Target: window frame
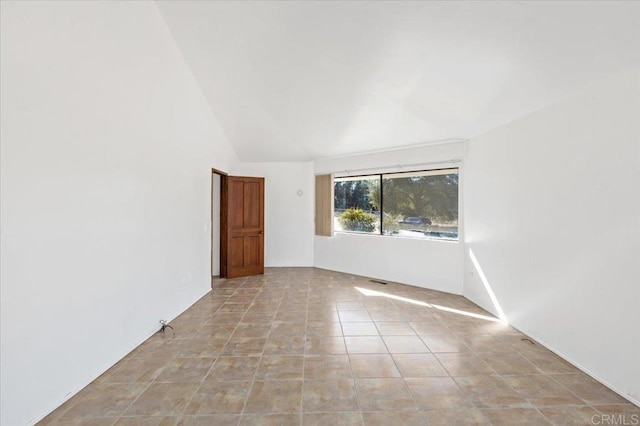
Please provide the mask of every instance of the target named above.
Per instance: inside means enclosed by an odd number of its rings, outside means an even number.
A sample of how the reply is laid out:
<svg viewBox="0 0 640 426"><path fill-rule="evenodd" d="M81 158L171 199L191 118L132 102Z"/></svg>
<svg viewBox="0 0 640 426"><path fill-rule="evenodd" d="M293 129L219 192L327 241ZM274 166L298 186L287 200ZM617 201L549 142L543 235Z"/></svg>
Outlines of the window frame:
<svg viewBox="0 0 640 426"><path fill-rule="evenodd" d="M460 218L460 208L461 202L460 191L461 185L460 180L461 170L461 166L449 166L430 169L424 169L404 171L393 171L373 173L339 176L332 176L332 189L335 190L335 186L336 180L359 180L356 178L364 178L360 180L373 180L377 177L379 181L380 193L380 224L378 232L364 232L341 230L334 230L334 234L338 233L362 235L369 235L414 240L442 241L456 243L460 241L461 237L461 226L459 222ZM406 175L411 178L411 174L415 174L433 172L440 172L442 171L454 171L458 176L457 201L457 213L458 213L456 238L443 238L426 236L422 238L414 238L384 234L384 187L383 183L385 175ZM332 213L335 214L335 205ZM455 174L453 173L440 173L443 174Z"/></svg>

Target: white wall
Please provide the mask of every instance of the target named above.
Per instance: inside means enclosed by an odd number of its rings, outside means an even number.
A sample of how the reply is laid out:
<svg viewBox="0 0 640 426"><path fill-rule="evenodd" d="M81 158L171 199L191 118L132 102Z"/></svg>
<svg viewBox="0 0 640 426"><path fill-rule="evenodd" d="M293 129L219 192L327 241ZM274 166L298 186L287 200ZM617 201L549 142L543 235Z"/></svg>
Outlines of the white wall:
<svg viewBox="0 0 640 426"><path fill-rule="evenodd" d="M337 233L332 237L315 237L315 266L321 268L438 290L458 294L462 294L462 270L463 264L461 243L448 241L409 239L385 236Z"/></svg>
<svg viewBox="0 0 640 426"><path fill-rule="evenodd" d="M231 169L235 157L152 2L13 2L1 1L1 230L1 425L32 424L91 381L159 328L158 319L172 319L210 289L210 168Z"/></svg>
<svg viewBox="0 0 640 426"><path fill-rule="evenodd" d="M640 261L640 73L634 69L588 87L573 96L470 141L465 162L465 230L467 249L473 252L508 320L516 327L534 337L584 370L635 402L640 401ZM471 261L467 256L464 289L465 296L494 311Z"/></svg>
<svg viewBox="0 0 640 426"><path fill-rule="evenodd" d="M337 233L332 237L314 237L314 266L349 273L371 277L458 294L462 294L463 284L463 242L406 239L388 236L364 235L344 233ZM413 171L421 168L414 165L459 160L464 156L464 142L457 142L423 147L346 157L322 159L315 161L315 174L324 174L351 171L355 173L373 173L390 169ZM460 176L461 188L464 184L464 169L462 165L455 164L461 168ZM459 231L463 236L463 224L460 222ZM399 165L413 165L398 168ZM461 202L460 209L462 214L463 206ZM357 172L362 169L368 169L367 171Z"/></svg>
<svg viewBox="0 0 640 426"><path fill-rule="evenodd" d="M314 200L314 185L313 164L308 162L285 163L238 163L231 174L241 176L265 177L265 267L306 267L313 266ZM298 195L298 191L302 191L302 195Z"/></svg>

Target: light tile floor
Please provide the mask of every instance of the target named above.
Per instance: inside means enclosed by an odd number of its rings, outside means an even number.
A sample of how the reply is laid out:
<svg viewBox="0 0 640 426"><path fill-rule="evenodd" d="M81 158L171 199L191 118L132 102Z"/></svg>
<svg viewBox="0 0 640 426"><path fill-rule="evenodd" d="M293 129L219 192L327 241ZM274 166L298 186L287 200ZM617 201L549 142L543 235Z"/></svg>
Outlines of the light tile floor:
<svg viewBox="0 0 640 426"><path fill-rule="evenodd" d="M262 276L225 280L171 323L175 330L154 335L39 424L88 425L371 425L560 424L603 424L601 414L618 414L630 421L640 415L640 409L538 345L522 339L526 337L460 296L397 284L381 285L360 277L312 268L273 268Z"/></svg>

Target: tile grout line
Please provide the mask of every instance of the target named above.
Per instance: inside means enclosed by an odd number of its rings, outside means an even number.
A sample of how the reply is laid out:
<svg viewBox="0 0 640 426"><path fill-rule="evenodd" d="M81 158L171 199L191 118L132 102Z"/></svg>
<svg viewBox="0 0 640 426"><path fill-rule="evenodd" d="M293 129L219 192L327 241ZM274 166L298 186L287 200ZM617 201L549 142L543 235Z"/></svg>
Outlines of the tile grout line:
<svg viewBox="0 0 640 426"><path fill-rule="evenodd" d="M413 401L415 411L416 411L426 424L426 420L420 411L420 408L417 400L414 394L406 381L406 379L403 374L391 352L387 343L380 334L381 339L385 345L394 365L401 377L405 387L407 391L411 397ZM416 330L413 331L416 332L416 335L420 341L427 349L431 353L428 347L422 340L418 335ZM406 323L413 329L410 323L411 322Z"/></svg>
<svg viewBox="0 0 640 426"><path fill-rule="evenodd" d="M428 417L440 410L456 410L455 414L461 423L471 415L482 417L490 424L489 414L495 422L521 410L529 416L540 416L540 423L549 422L555 424L556 419L571 419L574 414L585 415L623 411L628 404L617 403L606 393L591 391L586 381L574 382L571 377L586 378L581 371L568 371L535 351L525 351L518 345L519 339L499 330L491 331L478 322L459 320L454 316L435 316L441 329L432 328L456 339L427 339L430 334L418 335L415 326L424 331L431 331L428 323L411 325L405 318L414 317L414 322L424 317L424 321L430 321L423 309L387 301L382 302L359 294L353 290L354 286L364 287L362 281L344 278L343 274L315 274L311 268L298 275L287 268L283 273L271 275L267 272L265 280L246 278L213 295L208 291L207 299L189 313L189 307L182 323L185 328L175 337L152 335L150 344L142 350L140 358L128 358L122 367L115 370L111 381L105 385L126 385L127 389L137 390L132 396L132 400L111 414L100 406L91 407L96 393L109 388L97 387L88 398L78 398L77 402L52 419L56 421L69 421L85 419L101 419L112 425L123 419L131 421L157 421L164 416L170 416L177 423L192 418L201 421L217 421L219 415L229 416L229 420L239 423L249 420L282 421L297 419L299 424L304 424L307 414L313 413L309 420L333 418L356 421L363 425L365 416L379 415L393 423L401 411L417 420L420 416L425 423L429 425ZM331 306L337 316L323 334L335 334L340 329L343 344L349 365L351 383L357 408L347 405L346 411L331 411L338 408L336 404L322 405L320 410L311 409L305 414L305 394L308 383L310 392L314 377L306 377L308 328L310 312L326 313L323 317L317 316L321 323ZM244 390L245 399L240 412L236 402L235 413L214 413L229 405L225 383L238 382L242 370L230 371L220 383L222 388L211 406L210 412L193 415L187 415L190 406L197 403L195 396L202 391L205 383L219 364L222 353L232 340L235 333L244 338L237 345L250 349L261 348L253 334L259 335L260 340L266 337L260 353L243 350L228 355L232 361L242 358L258 359L252 376L247 375ZM281 393L295 396L287 392L271 392L259 403L271 408L248 413L251 392L256 389L256 382L262 380L282 382L289 381L282 389L292 388L286 356L300 354L300 348L296 343L303 323L302 336L302 377L301 390L298 417L292 409L287 413L282 412L282 405L271 400ZM392 364L385 360L384 364L396 369L414 404L414 408L400 409L401 404L391 403L393 399L403 400L401 395L363 411L362 404L370 402L366 393L358 393L357 380L371 378L392 378L383 369L373 368L367 356L377 355L380 350L379 355L391 356ZM420 396L426 391L428 396L437 389L427 380L424 386L416 380L414 392L408 383L418 378L435 378L450 379L456 385L451 387L452 392L460 392L461 404L449 407L444 404L435 404ZM416 350L414 337L402 341L399 334L388 342L385 337L396 336L395 332L406 333L412 330L426 348L424 355L429 354L438 362L423 364L420 357L415 358L416 362L406 356ZM344 323L339 313L351 310L365 310L375 329L366 326L350 328L351 319L361 318L357 315L346 316ZM377 337L385 344L372 352L368 347L373 341L353 341L353 355L349 352L346 342L347 337ZM361 379L356 378L351 360L351 356L366 355L362 360L368 372ZM173 407L158 406L159 398L148 398L152 393L141 399L150 388L155 393L166 389L168 393L161 392ZM389 329L389 334L383 335L378 322L384 322L385 317L391 322L401 321L409 326L395 326ZM194 362L192 368L188 359L209 358L209 354L217 354L207 369L206 362ZM422 295L400 290L396 295L423 300ZM483 376L501 379L496 384L496 389L501 389L504 382L504 391L491 392L493 379L484 381ZM399 392L384 392L385 387L376 385L374 394L390 396ZM344 400L322 384L323 391L337 402ZM191 384L186 389L196 389L190 397L180 390L180 383ZM431 341L435 348L457 351L434 353L425 339ZM306 302L304 319L294 313L299 310L298 306ZM168 387L153 388L154 384L174 384L178 385L175 391ZM484 397L494 393L498 394L495 399L484 401L490 404L481 407ZM294 327L273 328L279 315L283 320L282 325ZM331 350L326 353L320 348L315 356L334 356ZM284 357L284 362L272 363L267 357ZM315 379L332 380L321 370ZM268 375L262 379L258 373L265 364ZM340 304L352 300L364 303L364 307L357 305ZM451 300L451 306L465 310L465 305L457 304L457 300ZM204 373L198 382L193 367ZM444 364L450 366L454 372L465 373L454 377ZM297 401L287 398L287 407L295 406ZM270 338L275 339L270 351L266 345ZM405 374L399 369L400 364L410 369ZM592 403L578 396L577 392L586 395ZM158 410L154 415L148 408L157 406ZM222 325L206 329L207 323ZM219 317L219 322L211 319L217 315L229 315ZM259 326L255 331L243 325ZM372 312L382 321L374 321ZM186 405L179 403L184 395ZM130 409L139 413L125 414ZM148 381L135 382L139 377ZM395 354L390 352L390 348L399 351ZM545 387L543 378L550 380ZM455 362L462 363L462 367L456 367ZM359 353L357 349L363 349L368 352ZM185 368L183 362L184 358L188 361ZM160 414L165 409L172 412ZM333 376L339 380L345 376ZM469 351L456 352L463 348ZM396 386L400 386L401 381L396 381ZM557 396L560 400L548 399ZM443 298L441 303L450 302ZM459 361L454 354L460 355ZM342 369L346 366L341 361ZM443 376L432 376L437 373Z"/></svg>
<svg viewBox="0 0 640 426"><path fill-rule="evenodd" d="M310 279L306 286L307 286L306 297L306 304L304 312L305 314L305 324L303 336L302 373L302 387L300 399L300 405L299 424L302 425L304 421L304 406L305 384L305 375L306 355L305 346L307 334L308 314L309 305L310 285Z"/></svg>
<svg viewBox="0 0 640 426"><path fill-rule="evenodd" d="M193 400L195 396L202 387L203 384L206 379L211 373L211 372L221 356L224 349L230 340L237 329L241 321L241 318L235 326L233 332L229 336L217 357L201 380L196 390L189 399L189 400L183 409L180 417L188 416L185 412L188 408ZM237 294L238 291L247 280L245 279L231 295L229 295L223 304L218 308L214 314L215 315L222 307L232 297ZM255 295L254 298L251 303L255 300ZM203 329L205 324L203 324Z"/></svg>
<svg viewBox="0 0 640 426"><path fill-rule="evenodd" d="M363 425L365 424L362 406L360 400L360 395L357 388L356 379L353 369L351 361L350 353L346 344L346 337L344 334L344 330L342 327L342 321L339 315L339 311L337 305L337 299L335 303L338 316L340 322L340 326L342 331L343 342L345 346L345 350L347 355L347 360L348 360L351 373L354 390L356 394L356 399L358 410L359 411L361 424ZM363 303L368 315L371 316L367 308L366 309L366 304Z"/></svg>
<svg viewBox="0 0 640 426"><path fill-rule="evenodd" d="M150 381L149 382L143 391L127 406L128 407L124 409L116 422L123 418L126 411L130 409L135 403L149 388L152 384L156 383L157 378L158 378L161 373ZM165 366L169 364L169 363L177 358L180 352L179 351L176 355L171 358ZM216 309L216 312L220 309L222 305ZM207 293L207 294L211 293L211 290ZM187 309L187 310L191 308L193 305L192 306ZM202 299L201 297L200 301ZM163 368L164 370L164 367ZM197 393L197 390L196 391ZM195 395L195 392L194 393ZM193 398L193 395L192 396ZM188 406L188 403L187 404ZM186 409L186 406L185 407Z"/></svg>
<svg viewBox="0 0 640 426"><path fill-rule="evenodd" d="M539 410L530 400L530 398L524 396L510 385L504 378L505 375L501 374L492 366L485 360L481 354L514 353L520 356L526 361L537 369L539 368L525 357L512 348L509 348L512 350L505 352L495 352L479 351L469 346L470 352L480 359L517 395L522 397L526 401L529 406L525 408L531 408L538 412L543 418L548 419ZM510 409L501 407L500 408L492 407L484 407L486 409ZM482 411L483 407L476 407ZM492 333L491 337L495 337Z"/></svg>
<svg viewBox="0 0 640 426"><path fill-rule="evenodd" d="M255 370L246 396L240 416L240 423L245 415L249 415L252 413L246 413L246 408L248 404L250 396L255 384L257 373L259 369L262 364L264 353L264 347L263 347ZM271 330L275 321L275 317L282 303L282 299L284 296L284 291L278 303L275 313L270 323L270 328L265 341L265 345L271 333ZM258 294L262 292L264 288L265 283L263 282L260 292ZM246 316L246 312L243 317ZM267 282L269 280L267 277ZM242 321L241 319L239 323Z"/></svg>

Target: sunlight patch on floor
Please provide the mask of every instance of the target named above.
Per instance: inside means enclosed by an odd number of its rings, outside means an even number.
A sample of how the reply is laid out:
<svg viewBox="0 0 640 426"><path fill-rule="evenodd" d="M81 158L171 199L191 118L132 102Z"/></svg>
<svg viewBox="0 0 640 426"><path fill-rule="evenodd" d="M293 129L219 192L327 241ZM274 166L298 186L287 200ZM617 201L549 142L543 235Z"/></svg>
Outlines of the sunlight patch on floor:
<svg viewBox="0 0 640 426"><path fill-rule="evenodd" d="M465 311L440 305L432 304L417 300L382 292L359 287L354 288L366 296L377 297L383 297L408 303L420 306L422 306L439 310L466 316L493 322L501 322L501 320L497 318L485 315Z"/></svg>

